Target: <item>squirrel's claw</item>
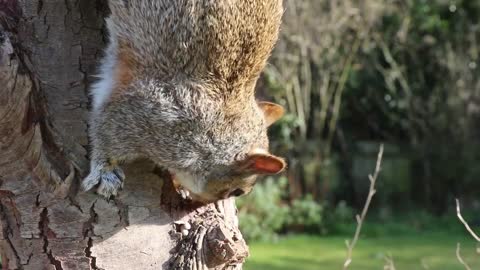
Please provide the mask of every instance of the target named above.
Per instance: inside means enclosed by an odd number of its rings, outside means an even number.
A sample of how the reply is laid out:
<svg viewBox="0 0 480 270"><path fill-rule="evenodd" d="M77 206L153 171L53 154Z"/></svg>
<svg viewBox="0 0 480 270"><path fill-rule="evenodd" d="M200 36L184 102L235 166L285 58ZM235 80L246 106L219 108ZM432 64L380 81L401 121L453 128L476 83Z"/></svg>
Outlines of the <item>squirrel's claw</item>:
<svg viewBox="0 0 480 270"><path fill-rule="evenodd" d="M187 190L183 188L180 188L178 191L178 192L182 198L182 199L187 200L191 200L190 192Z"/></svg>
<svg viewBox="0 0 480 270"><path fill-rule="evenodd" d="M117 195L118 191L123 188L123 180L125 179L125 175L121 169L116 166L110 169L106 169L102 166L97 166L95 169L91 170L90 174L83 180L82 184L82 188L85 192L91 189L98 184L97 193L107 198Z"/></svg>
<svg viewBox="0 0 480 270"><path fill-rule="evenodd" d="M107 198L111 196L116 196L119 190L123 189L123 181L125 178L125 176L123 172L120 168L117 167L110 171L106 171L102 173L99 187L97 189L97 193Z"/></svg>
<svg viewBox="0 0 480 270"><path fill-rule="evenodd" d="M190 195L190 191L184 188L176 178L176 176L172 173L171 172L172 181L175 189L178 194L185 200L192 200L192 198Z"/></svg>

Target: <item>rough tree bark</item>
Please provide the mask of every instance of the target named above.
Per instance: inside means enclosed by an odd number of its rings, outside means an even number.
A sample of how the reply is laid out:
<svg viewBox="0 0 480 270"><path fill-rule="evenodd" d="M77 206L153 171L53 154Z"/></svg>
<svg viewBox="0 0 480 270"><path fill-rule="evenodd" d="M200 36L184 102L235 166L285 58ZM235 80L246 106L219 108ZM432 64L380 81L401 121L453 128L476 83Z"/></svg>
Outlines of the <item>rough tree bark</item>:
<svg viewBox="0 0 480 270"><path fill-rule="evenodd" d="M147 161L139 161L126 166L127 181L123 193L110 202L91 193L78 193L79 181L88 171L88 141L87 136L88 98L87 91L104 45L103 17L107 14L106 0L0 0L0 252L3 269L241 269L241 264L249 251L238 229L234 201L228 200L201 207L181 203L166 174ZM180 232L186 228L181 222L188 222L192 227L186 237Z"/></svg>

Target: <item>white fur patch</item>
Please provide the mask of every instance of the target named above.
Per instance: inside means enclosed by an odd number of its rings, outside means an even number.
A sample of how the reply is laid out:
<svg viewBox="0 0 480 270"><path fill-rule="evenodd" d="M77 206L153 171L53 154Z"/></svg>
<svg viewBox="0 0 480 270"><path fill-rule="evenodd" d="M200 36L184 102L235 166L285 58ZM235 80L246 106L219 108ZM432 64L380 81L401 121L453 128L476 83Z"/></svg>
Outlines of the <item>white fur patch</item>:
<svg viewBox="0 0 480 270"><path fill-rule="evenodd" d="M189 173L180 171L175 171L175 177L178 182L185 188L191 192L191 193L196 194L202 193L204 189L204 182L199 179L195 179L197 178L193 175Z"/></svg>
<svg viewBox="0 0 480 270"><path fill-rule="evenodd" d="M110 43L106 51L100 67L100 71L98 76L99 80L95 83L92 86L90 93L93 98L93 109L98 110L109 98L112 92L114 84L114 68L117 63L117 52L118 46L117 41L115 37L114 29L111 24L112 23L107 19L107 23L110 33Z"/></svg>

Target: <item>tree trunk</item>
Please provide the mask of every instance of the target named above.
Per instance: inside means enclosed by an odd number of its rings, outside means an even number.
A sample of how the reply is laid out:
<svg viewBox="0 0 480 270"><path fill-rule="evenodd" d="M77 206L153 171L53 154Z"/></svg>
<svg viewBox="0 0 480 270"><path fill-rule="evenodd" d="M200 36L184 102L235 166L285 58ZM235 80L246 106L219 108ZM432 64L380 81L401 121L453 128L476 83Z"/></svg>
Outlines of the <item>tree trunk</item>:
<svg viewBox="0 0 480 270"><path fill-rule="evenodd" d="M117 198L108 201L92 193L79 193L79 182L88 172L88 153L87 122L89 101L87 91L104 46L104 18L108 11L106 0L0 0L0 252L3 269L221 269L240 269L248 249L238 229L234 200L228 200L205 206L197 206L184 203L175 192L168 176L148 161L140 160L124 167L127 178L124 189Z"/></svg>

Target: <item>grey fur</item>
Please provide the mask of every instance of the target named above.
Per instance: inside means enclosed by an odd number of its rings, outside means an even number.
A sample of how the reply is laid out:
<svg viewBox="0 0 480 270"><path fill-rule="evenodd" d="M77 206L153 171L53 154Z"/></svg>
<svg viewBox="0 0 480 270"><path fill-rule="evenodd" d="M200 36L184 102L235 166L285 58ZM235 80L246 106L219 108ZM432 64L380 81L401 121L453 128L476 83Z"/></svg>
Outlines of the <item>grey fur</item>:
<svg viewBox="0 0 480 270"><path fill-rule="evenodd" d="M107 21L110 34L110 46L104 61L101 77L104 83L117 73L110 69L125 65L119 70L129 75L113 79L111 92L104 93L92 112L90 133L92 146L91 163L91 172L82 183L83 189L88 190L99 184L97 191L104 196L115 195L122 185L124 176L117 162L145 156L172 172L193 177L196 187L188 188L203 201L213 201L224 198L238 187L248 193L255 182L252 174L238 172L238 164L253 148L268 149L267 127L263 114L254 97L255 83L277 39L282 11L281 0L140 0L134 1L110 0L112 15ZM93 86L95 91L102 91L102 81ZM128 60L122 62L122 56Z"/></svg>

